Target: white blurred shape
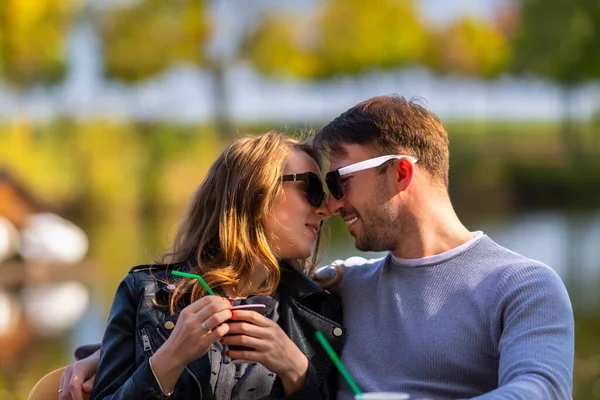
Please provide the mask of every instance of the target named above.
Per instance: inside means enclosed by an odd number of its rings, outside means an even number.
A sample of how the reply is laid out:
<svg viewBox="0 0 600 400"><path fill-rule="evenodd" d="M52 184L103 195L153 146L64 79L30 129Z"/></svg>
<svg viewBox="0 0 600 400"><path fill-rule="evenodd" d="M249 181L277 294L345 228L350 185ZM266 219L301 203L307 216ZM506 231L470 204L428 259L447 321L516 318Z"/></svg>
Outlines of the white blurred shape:
<svg viewBox="0 0 600 400"><path fill-rule="evenodd" d="M86 255L88 248L88 240L86 235L79 227L55 214L49 213L41 213L32 215L28 219L25 227L21 232L21 244L20 253L26 261L41 262L72 263L76 263L82 260Z"/></svg>
<svg viewBox="0 0 600 400"><path fill-rule="evenodd" d="M11 222L7 218L0 216L0 262L1 262L13 256L16 252L19 246L19 235L17 230Z"/></svg>
<svg viewBox="0 0 600 400"><path fill-rule="evenodd" d="M17 299L12 295L0 289L0 336L5 334L10 333L11 330L15 329L20 318L21 311L21 307Z"/></svg>
<svg viewBox="0 0 600 400"><path fill-rule="evenodd" d="M73 326L81 317L87 308L89 303L89 296L87 288L80 282L72 281L53 284L46 284L29 286L23 290L22 297L28 319L40 335L51 336L59 334L63 331Z"/></svg>

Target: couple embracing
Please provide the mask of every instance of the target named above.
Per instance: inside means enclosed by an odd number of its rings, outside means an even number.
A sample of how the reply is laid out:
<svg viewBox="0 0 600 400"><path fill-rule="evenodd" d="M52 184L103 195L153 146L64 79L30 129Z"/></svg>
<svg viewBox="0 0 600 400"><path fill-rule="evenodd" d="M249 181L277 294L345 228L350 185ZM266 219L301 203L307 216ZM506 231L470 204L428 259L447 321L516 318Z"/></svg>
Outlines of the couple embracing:
<svg viewBox="0 0 600 400"><path fill-rule="evenodd" d="M221 153L194 195L171 248L160 263L134 267L117 289L100 351L70 366L62 377L60 399L81 399L91 388L86 380L95 374L92 399L224 399L327 398L352 399L354 395L315 338L316 330L323 332L364 392L407 392L412 398L455 399L571 399L574 349L573 312L562 280L548 266L505 249L480 231L467 230L455 213L448 194L449 151L447 134L439 119L421 105L398 96L381 96L359 103L319 130L310 146L276 133L236 140ZM334 214L343 218L359 250L389 252L384 258L372 260L354 257L317 270L315 264L322 222ZM173 270L201 275L216 294L207 296L206 289L196 280L174 276ZM321 158L329 161L324 180L330 195L326 196L322 183ZM262 304L262 313L253 312L239 305Z"/></svg>

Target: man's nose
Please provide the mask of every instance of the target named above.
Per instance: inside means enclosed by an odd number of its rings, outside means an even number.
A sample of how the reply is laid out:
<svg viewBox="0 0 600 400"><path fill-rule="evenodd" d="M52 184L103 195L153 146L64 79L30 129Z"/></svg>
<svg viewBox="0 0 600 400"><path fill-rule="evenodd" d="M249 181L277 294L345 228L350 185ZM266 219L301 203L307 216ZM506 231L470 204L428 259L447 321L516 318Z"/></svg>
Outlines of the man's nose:
<svg viewBox="0 0 600 400"><path fill-rule="evenodd" d="M318 216L319 216L321 220L327 219L330 215L330 213L328 209L328 205L327 196L326 196L318 208L316 208L316 212Z"/></svg>

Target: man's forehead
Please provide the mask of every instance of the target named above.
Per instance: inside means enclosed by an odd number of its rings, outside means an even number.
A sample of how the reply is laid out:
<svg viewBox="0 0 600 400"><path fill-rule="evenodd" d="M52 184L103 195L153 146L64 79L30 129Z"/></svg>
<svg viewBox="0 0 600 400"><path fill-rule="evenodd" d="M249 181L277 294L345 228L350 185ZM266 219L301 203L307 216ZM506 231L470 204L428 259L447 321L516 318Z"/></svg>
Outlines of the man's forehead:
<svg viewBox="0 0 600 400"><path fill-rule="evenodd" d="M374 157L377 153L372 146L356 144L343 144L336 147L335 151L330 150L328 155L330 163L329 170L331 171Z"/></svg>

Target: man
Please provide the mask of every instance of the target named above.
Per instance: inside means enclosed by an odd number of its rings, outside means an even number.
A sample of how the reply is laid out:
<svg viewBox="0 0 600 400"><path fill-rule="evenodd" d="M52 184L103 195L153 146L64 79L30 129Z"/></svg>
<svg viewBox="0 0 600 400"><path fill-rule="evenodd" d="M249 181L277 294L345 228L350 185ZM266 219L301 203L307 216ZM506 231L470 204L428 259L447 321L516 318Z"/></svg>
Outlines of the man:
<svg viewBox="0 0 600 400"><path fill-rule="evenodd" d="M406 391L413 397L428 397L438 399L474 398L481 399L571 399L574 349L574 333L572 307L562 281L548 266L514 253L498 245L481 232L470 232L456 216L448 195L449 150L447 134L439 120L420 105L397 96L381 96L363 102L345 112L323 128L315 138L315 145L330 158L330 171L325 178L330 192L329 209L344 219L358 249L365 251L389 251L385 258L369 261L356 257L338 263L344 270L344 277L338 291L344 306L344 324L347 328L342 360L364 391ZM353 392L341 378L338 399L354 399ZM81 380L91 374L76 364L69 370Z"/></svg>
<svg viewBox="0 0 600 400"><path fill-rule="evenodd" d="M437 118L421 106L397 96L381 96L363 102L345 112L323 128L315 137L315 144L330 156L330 172L325 176L330 192L329 211L340 215L345 221L358 249L365 251L390 251L387 257L371 261L351 259L345 262L344 278L338 290L344 309L344 322L348 332L341 359L364 391L402 391L416 397L498 399L571 399L574 350L574 333L572 307L562 281L548 266L506 250L480 232L470 232L455 215L448 193L449 150L447 133ZM341 379L338 399L353 399L353 392Z"/></svg>

